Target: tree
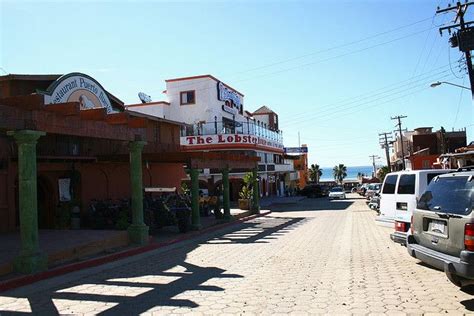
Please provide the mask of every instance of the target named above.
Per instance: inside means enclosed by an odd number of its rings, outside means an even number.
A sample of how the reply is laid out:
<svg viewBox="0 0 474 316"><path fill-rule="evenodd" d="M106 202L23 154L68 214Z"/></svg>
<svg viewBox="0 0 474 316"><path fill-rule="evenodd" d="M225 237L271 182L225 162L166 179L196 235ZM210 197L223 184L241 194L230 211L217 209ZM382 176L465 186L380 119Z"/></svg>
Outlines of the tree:
<svg viewBox="0 0 474 316"><path fill-rule="evenodd" d="M314 182L318 183L320 178L321 177L323 173L322 170L318 164L312 164L309 170L310 181Z"/></svg>
<svg viewBox="0 0 474 316"><path fill-rule="evenodd" d="M390 168L388 166L384 166L378 170L377 173L377 177L381 183L382 183L386 175L391 172Z"/></svg>
<svg viewBox="0 0 474 316"><path fill-rule="evenodd" d="M347 177L347 167L343 164L338 164L340 165L336 165L333 169L333 176L337 183L342 184L344 178Z"/></svg>

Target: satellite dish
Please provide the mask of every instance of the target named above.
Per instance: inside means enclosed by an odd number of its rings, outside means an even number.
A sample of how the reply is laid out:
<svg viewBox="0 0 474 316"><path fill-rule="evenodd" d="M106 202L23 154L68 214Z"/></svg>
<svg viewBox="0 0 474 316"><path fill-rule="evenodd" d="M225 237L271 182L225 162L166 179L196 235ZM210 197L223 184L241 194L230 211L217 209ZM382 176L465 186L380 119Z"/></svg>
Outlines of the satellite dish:
<svg viewBox="0 0 474 316"><path fill-rule="evenodd" d="M140 92L139 91L138 96L140 99L142 103L148 103L152 102L151 96L148 95L142 92Z"/></svg>

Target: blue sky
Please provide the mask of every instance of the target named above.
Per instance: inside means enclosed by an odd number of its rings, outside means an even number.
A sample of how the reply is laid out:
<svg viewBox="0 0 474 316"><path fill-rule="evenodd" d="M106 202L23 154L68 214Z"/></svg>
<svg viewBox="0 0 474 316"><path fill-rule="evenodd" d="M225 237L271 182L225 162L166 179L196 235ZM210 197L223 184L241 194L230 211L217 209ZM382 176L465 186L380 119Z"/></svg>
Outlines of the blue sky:
<svg viewBox="0 0 474 316"><path fill-rule="evenodd" d="M423 126L444 127L448 130L467 127L469 141L474 139L474 112L469 91L446 85L430 88L429 83L442 80L469 86L467 75L459 69L460 52L449 48L447 33L441 38L436 27L451 20L452 14L433 17L437 5L443 6L452 1L344 1L336 3L329 1L211 1L167 2L157 1L127 2L115 1L94 3L90 1L33 2L1 0L0 66L8 73L67 73L75 71L87 73L96 79L109 91L127 103L138 103L137 93L143 91L151 95L154 101L163 99L164 79L199 74L212 74L245 94L245 108L251 111L265 104L279 114L286 146L297 146L300 131L301 142L309 145L310 162L326 167L341 163L351 166L370 165L369 154L385 155L378 144L378 133L392 131L396 123L389 118L395 115L408 115L403 124L409 129Z"/></svg>

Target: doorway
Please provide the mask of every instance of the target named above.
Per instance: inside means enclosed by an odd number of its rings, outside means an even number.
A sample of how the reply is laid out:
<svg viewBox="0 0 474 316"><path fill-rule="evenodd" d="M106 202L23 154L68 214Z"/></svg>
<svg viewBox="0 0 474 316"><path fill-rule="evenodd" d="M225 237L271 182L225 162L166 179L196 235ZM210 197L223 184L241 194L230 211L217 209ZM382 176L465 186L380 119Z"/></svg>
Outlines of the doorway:
<svg viewBox="0 0 474 316"><path fill-rule="evenodd" d="M39 176L37 180L37 193L38 221L38 225L39 229L53 229L55 225L55 213L54 192L52 186L50 182L47 178L43 176Z"/></svg>

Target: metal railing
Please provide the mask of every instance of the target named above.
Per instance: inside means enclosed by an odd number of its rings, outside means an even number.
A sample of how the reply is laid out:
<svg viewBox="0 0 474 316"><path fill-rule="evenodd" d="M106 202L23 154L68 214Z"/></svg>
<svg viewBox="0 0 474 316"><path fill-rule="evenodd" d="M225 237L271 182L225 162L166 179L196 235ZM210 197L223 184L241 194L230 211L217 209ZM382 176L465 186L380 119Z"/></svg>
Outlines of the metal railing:
<svg viewBox="0 0 474 316"><path fill-rule="evenodd" d="M275 131L265 127L260 124L250 121L231 121L229 122L219 121L207 123L201 123L183 126L181 130L181 137L188 136L215 135L224 134L235 134L252 135L265 138L282 144L283 140L282 131Z"/></svg>

